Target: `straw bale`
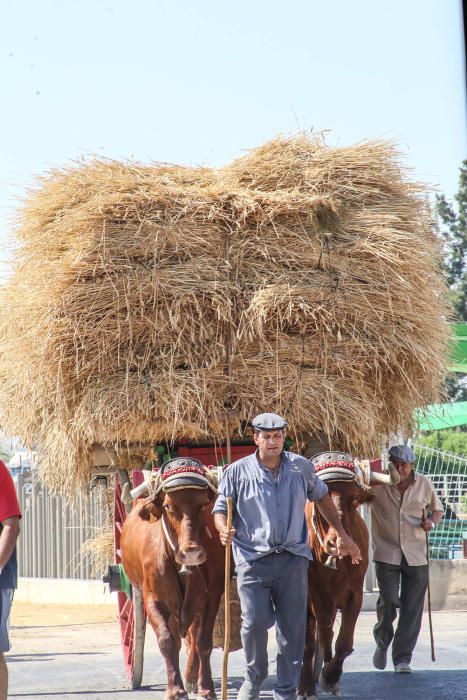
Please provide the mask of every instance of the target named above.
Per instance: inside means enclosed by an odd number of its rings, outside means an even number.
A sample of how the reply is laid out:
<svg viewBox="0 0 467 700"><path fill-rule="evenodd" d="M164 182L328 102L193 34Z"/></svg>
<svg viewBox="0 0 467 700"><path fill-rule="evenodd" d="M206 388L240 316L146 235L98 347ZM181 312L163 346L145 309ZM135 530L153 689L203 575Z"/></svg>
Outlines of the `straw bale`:
<svg viewBox="0 0 467 700"><path fill-rule="evenodd" d="M223 440L228 414L232 434L257 411L273 410L287 414L294 437L325 435L329 443L368 457L377 447L382 434L411 428L413 409L438 400L446 365L448 330L445 291L439 271L439 249L423 187L407 178L394 145L380 140L332 150L319 139L300 135L291 139L277 138L219 170L97 160L54 170L40 180L19 211L14 273L0 294L0 400L2 429L41 446L41 476L50 487L71 496L90 479L92 444L99 443L122 449L128 444L181 438Z"/></svg>

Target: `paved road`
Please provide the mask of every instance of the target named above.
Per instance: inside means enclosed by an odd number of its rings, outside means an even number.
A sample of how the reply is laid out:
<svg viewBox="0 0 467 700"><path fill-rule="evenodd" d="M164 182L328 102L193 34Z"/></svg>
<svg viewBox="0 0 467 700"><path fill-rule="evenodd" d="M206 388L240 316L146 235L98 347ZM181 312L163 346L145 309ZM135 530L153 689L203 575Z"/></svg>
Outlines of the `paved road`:
<svg viewBox="0 0 467 700"><path fill-rule="evenodd" d="M136 691L128 690L120 653L117 621L102 621L102 614L98 615L87 607L56 622L51 611L30 626L25 618L12 625L11 633L13 648L7 657L10 674L10 697L28 700L163 700L165 685L165 673L152 630L147 631L143 687ZM428 621L425 616L421 637L412 663L415 672L411 675L396 675L391 670L379 672L372 669L371 662L373 643L371 631L374 620L374 613L362 613L357 628L354 654L346 661L342 687L342 698L382 700L433 700L465 700L467 696L467 611L433 613L437 661L431 663ZM242 653L236 652L230 656L229 667L230 679L229 700L234 700L242 678ZM222 654L215 650L212 660L214 676L219 686ZM270 678L265 685L262 700L270 699L274 680ZM270 639L270 658L274 660L275 650L272 633ZM275 670L272 660L271 673Z"/></svg>

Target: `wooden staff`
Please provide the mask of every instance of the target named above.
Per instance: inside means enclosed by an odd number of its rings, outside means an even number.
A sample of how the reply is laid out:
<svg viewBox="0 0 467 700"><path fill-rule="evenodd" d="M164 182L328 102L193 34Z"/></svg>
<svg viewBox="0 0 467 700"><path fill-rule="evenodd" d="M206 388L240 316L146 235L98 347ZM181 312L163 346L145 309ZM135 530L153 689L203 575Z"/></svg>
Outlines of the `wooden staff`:
<svg viewBox="0 0 467 700"><path fill-rule="evenodd" d="M221 700L227 700L228 659L230 643L231 627L230 596L230 583L231 561L231 545L227 544L225 554L225 578L224 601L224 643L222 671L221 694ZM232 499L227 496L227 528L230 530L232 526Z"/></svg>
<svg viewBox="0 0 467 700"><path fill-rule="evenodd" d="M430 564L429 541L429 533L425 530L426 542L426 553L428 569L428 587L427 585L428 603L429 629L430 631L431 653L431 658L434 663L435 660L434 640L433 631L432 620L431 603L430 580L430 569L429 564ZM426 519L426 513L424 507L422 514L423 521Z"/></svg>

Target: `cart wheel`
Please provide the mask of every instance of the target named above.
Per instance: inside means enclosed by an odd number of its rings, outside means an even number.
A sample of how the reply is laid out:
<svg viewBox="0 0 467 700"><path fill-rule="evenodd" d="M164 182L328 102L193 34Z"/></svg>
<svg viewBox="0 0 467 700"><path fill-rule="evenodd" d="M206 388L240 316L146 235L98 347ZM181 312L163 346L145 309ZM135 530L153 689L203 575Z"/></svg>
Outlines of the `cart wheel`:
<svg viewBox="0 0 467 700"><path fill-rule="evenodd" d="M146 625L146 615L143 602L142 595L138 590L133 589L132 598L128 598L124 592L118 592L118 608L120 624L122 649L124 658L125 669L132 689L136 689L141 686L143 670L145 633ZM126 517L126 509L120 498L122 486L117 477L115 489L114 527L115 545L115 563L121 564L120 536L123 524Z"/></svg>
<svg viewBox="0 0 467 700"><path fill-rule="evenodd" d="M143 672L144 648L146 621L146 615L141 594L138 590L133 590L133 599L131 600L123 593L118 593L120 626L121 630L121 638L125 669L132 689L138 689L141 685Z"/></svg>

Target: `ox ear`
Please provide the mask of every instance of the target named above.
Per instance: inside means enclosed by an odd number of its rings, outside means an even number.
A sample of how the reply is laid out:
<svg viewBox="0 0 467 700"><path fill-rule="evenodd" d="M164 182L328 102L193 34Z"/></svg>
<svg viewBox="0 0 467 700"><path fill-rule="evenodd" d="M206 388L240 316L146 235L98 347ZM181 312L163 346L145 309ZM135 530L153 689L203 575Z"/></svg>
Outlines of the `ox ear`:
<svg viewBox="0 0 467 700"><path fill-rule="evenodd" d="M353 501L355 507L359 507L361 505L365 503L371 503L375 498L375 493L371 490L361 490L357 497Z"/></svg>
<svg viewBox="0 0 467 700"><path fill-rule="evenodd" d="M217 489L212 488L214 487L209 486L208 491L208 501L210 502L216 500L218 493Z"/></svg>
<svg viewBox="0 0 467 700"><path fill-rule="evenodd" d="M139 512L139 516L144 520L149 521L159 520L162 516L162 505L164 496L161 492L155 496L150 497L145 500L142 505Z"/></svg>

